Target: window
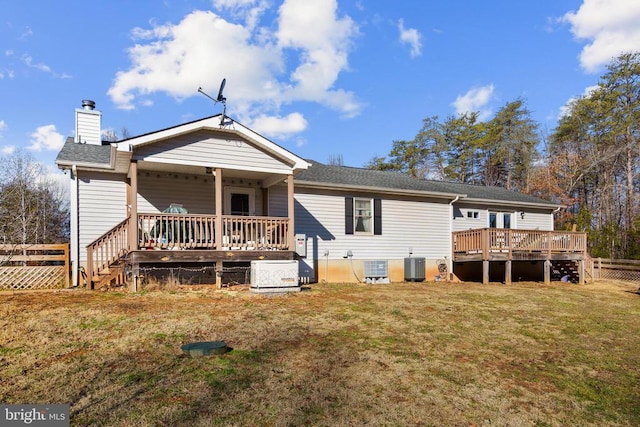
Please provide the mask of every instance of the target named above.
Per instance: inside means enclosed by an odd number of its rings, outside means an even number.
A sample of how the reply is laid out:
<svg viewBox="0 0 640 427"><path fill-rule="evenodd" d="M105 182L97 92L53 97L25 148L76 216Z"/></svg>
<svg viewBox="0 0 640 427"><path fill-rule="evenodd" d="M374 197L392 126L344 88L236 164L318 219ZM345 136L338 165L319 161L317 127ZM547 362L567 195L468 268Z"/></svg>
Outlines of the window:
<svg viewBox="0 0 640 427"><path fill-rule="evenodd" d="M223 211L225 215L241 215L245 216L250 215L255 215L255 189L251 188L224 186L224 198Z"/></svg>
<svg viewBox="0 0 640 427"><path fill-rule="evenodd" d="M345 234L367 234L382 235L382 206L381 199L359 198L345 197Z"/></svg>
<svg viewBox="0 0 640 427"><path fill-rule="evenodd" d="M479 217L479 212L477 211L467 211L467 218L478 219Z"/></svg>
<svg viewBox="0 0 640 427"><path fill-rule="evenodd" d="M499 212L489 212L489 228L511 228L511 213Z"/></svg>
<svg viewBox="0 0 640 427"><path fill-rule="evenodd" d="M250 211L249 210L249 194L233 193L231 195L231 215L239 215L248 216Z"/></svg>
<svg viewBox="0 0 640 427"><path fill-rule="evenodd" d="M354 213L355 231L357 233L366 233L370 234L372 230L372 199L355 199Z"/></svg>
<svg viewBox="0 0 640 427"><path fill-rule="evenodd" d="M507 228L507 229L511 228L511 214L509 213L504 213L503 220L503 228Z"/></svg>

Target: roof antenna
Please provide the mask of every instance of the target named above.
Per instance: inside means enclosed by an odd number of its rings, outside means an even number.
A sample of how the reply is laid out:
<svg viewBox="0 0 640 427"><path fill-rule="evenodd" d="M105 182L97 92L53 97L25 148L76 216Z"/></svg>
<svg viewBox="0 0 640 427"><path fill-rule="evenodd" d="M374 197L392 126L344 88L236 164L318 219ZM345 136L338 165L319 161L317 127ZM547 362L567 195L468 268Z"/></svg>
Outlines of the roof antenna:
<svg viewBox="0 0 640 427"><path fill-rule="evenodd" d="M220 122L220 127L234 123L231 119L228 121L224 120L227 118L226 113L226 97L223 96L223 91L225 87L226 83L226 78L223 78L216 98L212 97L203 91L201 87L198 88L198 92L201 93L213 101L217 104L219 102L223 104L223 111Z"/></svg>

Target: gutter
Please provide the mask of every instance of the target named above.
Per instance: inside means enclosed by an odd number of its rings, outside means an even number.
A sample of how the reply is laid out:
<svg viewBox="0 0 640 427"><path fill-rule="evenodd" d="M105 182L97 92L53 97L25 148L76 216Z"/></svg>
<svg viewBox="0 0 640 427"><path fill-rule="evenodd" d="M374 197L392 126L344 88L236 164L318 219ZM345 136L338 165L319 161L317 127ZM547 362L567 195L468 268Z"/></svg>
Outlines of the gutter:
<svg viewBox="0 0 640 427"><path fill-rule="evenodd" d="M542 209L560 209L565 206L551 203L545 203L529 202L519 201L501 200L491 199L469 198L465 198L464 203L474 203L491 206L503 206L526 207Z"/></svg>
<svg viewBox="0 0 640 427"><path fill-rule="evenodd" d="M367 192L383 193L387 194L404 195L428 197L444 199L453 199L452 203L462 197L466 197L466 195L458 193L448 193L417 190L407 190L381 187L352 185L344 184L336 184L320 183L313 181L296 180L295 183L296 187L331 190L353 190Z"/></svg>

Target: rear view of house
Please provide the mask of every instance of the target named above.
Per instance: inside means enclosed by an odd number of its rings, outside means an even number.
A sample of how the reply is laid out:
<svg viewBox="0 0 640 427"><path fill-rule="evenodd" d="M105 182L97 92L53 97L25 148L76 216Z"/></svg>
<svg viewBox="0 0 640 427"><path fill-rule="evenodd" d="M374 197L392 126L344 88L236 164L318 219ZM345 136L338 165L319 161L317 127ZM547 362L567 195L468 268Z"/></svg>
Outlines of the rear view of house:
<svg viewBox="0 0 640 427"><path fill-rule="evenodd" d="M134 284L150 270L175 268L199 271L206 277L198 280L220 284L229 281L228 267L260 260L297 260L302 281L387 283L408 280L449 280L456 277L466 280L497 280L510 282L513 277L548 281L552 271L571 271L581 281L587 239L583 233L553 231L553 215L560 205L504 189L416 179L403 174L332 165L305 160L224 115L213 116L108 144L100 140L101 114L89 100L76 110L76 136L68 139L55 161L69 176L71 200L71 254L75 282L93 286L124 279Z"/></svg>
<svg viewBox="0 0 640 427"><path fill-rule="evenodd" d="M71 255L75 275L82 268L89 285L114 279L129 267L129 279L136 281L140 267L161 264L167 266L213 267L215 271L214 281L219 281L225 263L249 262L258 259L293 259L294 239L294 209L293 176L308 167L307 162L243 126L220 116L214 116L113 143L103 143L100 138L101 115L92 101L83 101L82 108L76 110L76 137L68 139L55 161L69 175L71 200Z"/></svg>

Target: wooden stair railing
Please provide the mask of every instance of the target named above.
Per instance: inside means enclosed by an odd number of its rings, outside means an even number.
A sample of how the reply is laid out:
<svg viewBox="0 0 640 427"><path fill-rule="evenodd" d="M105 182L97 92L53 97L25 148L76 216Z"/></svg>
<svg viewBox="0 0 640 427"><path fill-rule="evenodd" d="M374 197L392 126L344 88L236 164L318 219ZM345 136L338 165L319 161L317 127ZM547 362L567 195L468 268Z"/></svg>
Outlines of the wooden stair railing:
<svg viewBox="0 0 640 427"><path fill-rule="evenodd" d="M596 279L595 268L595 264L594 260L589 254L585 252L584 256L585 258L585 274L590 280L592 282Z"/></svg>
<svg viewBox="0 0 640 427"><path fill-rule="evenodd" d="M130 250L128 242L128 232L129 218L127 218L107 232L92 242L87 247L87 259L86 278L88 287L93 289L94 276L99 274L108 270L111 265L127 254Z"/></svg>

